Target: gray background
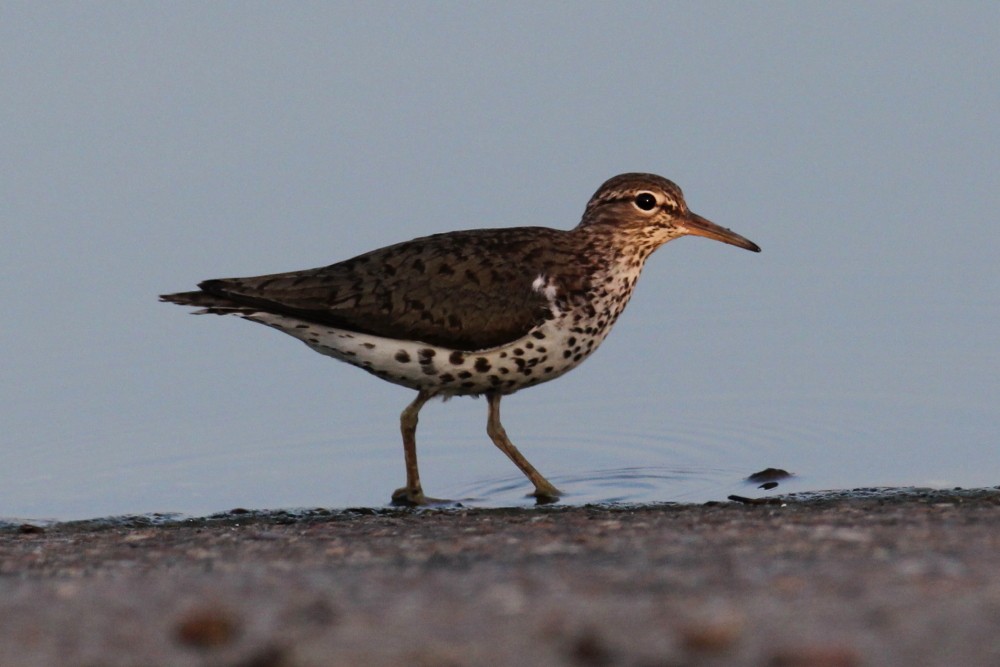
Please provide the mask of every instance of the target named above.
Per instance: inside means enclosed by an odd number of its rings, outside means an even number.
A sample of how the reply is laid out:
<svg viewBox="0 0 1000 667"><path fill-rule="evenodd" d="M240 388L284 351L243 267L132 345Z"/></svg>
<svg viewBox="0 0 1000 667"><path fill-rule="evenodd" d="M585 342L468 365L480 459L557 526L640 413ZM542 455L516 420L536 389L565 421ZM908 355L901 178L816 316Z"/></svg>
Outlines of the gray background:
<svg viewBox="0 0 1000 667"><path fill-rule="evenodd" d="M760 243L760 256L697 238L672 242L651 259L630 307L596 357L561 380L506 399L504 425L523 452L576 502L592 500L698 500L725 496L749 472L774 464L798 473L794 489L895 484L984 485L1000 483L999 211L1000 207L1000 8L994 3L767 3L584 4L32 3L0 3L0 456L0 516L73 517L148 511L206 512L234 507L381 505L403 477L397 418L412 393L316 355L288 337L234 318L193 318L155 298L206 278L310 268L408 238L451 229L516 225L573 226L599 183L621 171L654 171L680 183L693 210ZM485 437L485 401L459 399L425 408L418 438L427 492L495 504L522 502L527 486Z"/></svg>

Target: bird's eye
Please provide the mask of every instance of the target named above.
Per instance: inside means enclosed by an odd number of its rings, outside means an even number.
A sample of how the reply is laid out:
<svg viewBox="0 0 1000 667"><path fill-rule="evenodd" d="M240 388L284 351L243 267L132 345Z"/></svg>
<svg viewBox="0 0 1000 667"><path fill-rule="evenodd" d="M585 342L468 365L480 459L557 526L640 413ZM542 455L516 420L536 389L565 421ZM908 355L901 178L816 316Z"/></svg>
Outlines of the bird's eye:
<svg viewBox="0 0 1000 667"><path fill-rule="evenodd" d="M635 199L635 205L640 209L644 211L650 211L654 209L657 203L654 195L649 192L640 192Z"/></svg>

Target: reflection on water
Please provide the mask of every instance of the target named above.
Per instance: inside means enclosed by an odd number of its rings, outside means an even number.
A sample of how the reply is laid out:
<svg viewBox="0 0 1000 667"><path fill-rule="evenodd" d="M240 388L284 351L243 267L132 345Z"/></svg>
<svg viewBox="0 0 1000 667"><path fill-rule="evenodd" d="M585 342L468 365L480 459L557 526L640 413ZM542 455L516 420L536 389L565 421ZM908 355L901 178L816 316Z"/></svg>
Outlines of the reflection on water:
<svg viewBox="0 0 1000 667"><path fill-rule="evenodd" d="M572 505L622 503L635 504L669 502L698 503L724 499L732 494L748 495L754 497L775 493L787 493L799 488L792 477L765 491L758 482L748 482L746 473L723 468L675 468L663 467L633 467L588 471L572 474L550 476L550 480L564 493L559 503ZM452 497L458 502L484 507L494 507L535 504L530 483L521 475L512 475L479 481L456 491Z"/></svg>
<svg viewBox="0 0 1000 667"><path fill-rule="evenodd" d="M754 498L790 492L884 486L995 486L1000 466L993 413L982 405L922 402L917 410L907 396L833 397L807 394L673 398L668 408L658 395L566 393L541 388L511 397L505 404L505 427L524 455L565 494L560 504L692 502L725 501L731 494ZM82 449L50 459L53 468L46 478L18 477L6 483L0 517L75 519L130 513L171 512L200 516L237 507L253 509L383 507L403 480L402 450L391 402L380 398L313 422L311 437L300 439L262 434L236 442L201 439L114 466ZM417 440L425 492L470 506L531 506L530 484L489 441L483 429L483 401L459 400L429 405L422 416ZM749 475L769 467L785 469L795 475L769 490L746 480ZM74 472L59 472L64 464Z"/></svg>

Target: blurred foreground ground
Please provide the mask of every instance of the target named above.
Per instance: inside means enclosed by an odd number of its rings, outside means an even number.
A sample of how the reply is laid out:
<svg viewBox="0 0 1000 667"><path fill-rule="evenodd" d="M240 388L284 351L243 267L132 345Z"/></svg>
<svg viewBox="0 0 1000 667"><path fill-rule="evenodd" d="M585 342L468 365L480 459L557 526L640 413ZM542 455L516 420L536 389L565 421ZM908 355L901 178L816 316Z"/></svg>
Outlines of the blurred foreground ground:
<svg viewBox="0 0 1000 667"><path fill-rule="evenodd" d="M716 665L829 666L1000 665L1000 489L939 491L900 489L788 496L782 504L665 505L621 508L587 507L496 510L236 512L205 519L158 523L146 518L67 523L44 527L5 525L0 530L0 665L197 665L257 667L338 665L435 666L494 665Z"/></svg>

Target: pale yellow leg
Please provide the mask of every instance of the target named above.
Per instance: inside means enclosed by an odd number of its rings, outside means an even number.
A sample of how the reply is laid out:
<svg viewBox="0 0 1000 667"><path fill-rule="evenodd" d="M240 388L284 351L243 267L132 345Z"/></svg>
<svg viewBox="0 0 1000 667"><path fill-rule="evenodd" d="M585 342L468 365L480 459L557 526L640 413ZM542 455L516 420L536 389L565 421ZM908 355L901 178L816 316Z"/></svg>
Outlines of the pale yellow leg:
<svg viewBox="0 0 1000 667"><path fill-rule="evenodd" d="M415 437L419 412L425 403L433 397L433 392L421 390L413 401L402 411L400 422L403 441L406 472L406 486L395 491L392 495L392 503L399 505L422 505L435 500L425 497L421 487L418 468Z"/></svg>
<svg viewBox="0 0 1000 667"><path fill-rule="evenodd" d="M541 502L551 502L557 500L562 493L539 473L518 450L508 437L500 421L500 414L499 410L501 394L492 393L487 395L489 413L488 414L487 433L493 442L521 471L531 481L535 488L533 495Z"/></svg>

